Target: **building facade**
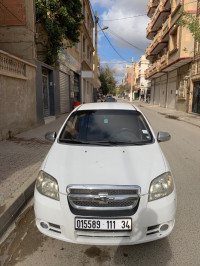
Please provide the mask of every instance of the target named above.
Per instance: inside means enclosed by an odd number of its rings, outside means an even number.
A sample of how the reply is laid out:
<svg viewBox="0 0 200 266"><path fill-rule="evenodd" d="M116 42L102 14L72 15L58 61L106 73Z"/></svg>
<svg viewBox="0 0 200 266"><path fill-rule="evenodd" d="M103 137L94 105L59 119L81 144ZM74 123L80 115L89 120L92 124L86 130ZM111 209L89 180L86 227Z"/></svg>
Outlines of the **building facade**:
<svg viewBox="0 0 200 266"><path fill-rule="evenodd" d="M34 37L35 27L34 19L32 14L34 14L34 5L32 1L24 0L18 0L14 1L10 0L1 1L0 8L0 140L5 139L30 128L37 124L36 107L36 76L35 53Z"/></svg>
<svg viewBox="0 0 200 266"><path fill-rule="evenodd" d="M142 55L139 60L139 71L138 78L136 82L137 82L137 88L139 88L140 100L141 98L141 94L144 101L146 101L148 97L148 101L149 101L151 92L151 81L147 79L145 79L145 72L149 66L150 63L149 62L146 58L145 55Z"/></svg>
<svg viewBox="0 0 200 266"><path fill-rule="evenodd" d="M151 80L151 103L163 107L187 112L188 110L190 83L190 79L192 67L192 63L194 54L194 40L191 34L187 28L178 26L177 22L181 15L180 16L181 11L185 11L189 13L196 13L197 5L197 1L183 0L150 0L147 9L147 14L151 20L147 27L146 34L147 39L152 41L146 50L146 58L151 61L151 66L146 71L145 77Z"/></svg>
<svg viewBox="0 0 200 266"><path fill-rule="evenodd" d="M139 96L139 90L137 86L137 81L139 73L139 64L140 63L136 62L131 65L126 65L126 72L122 80L122 84L125 88L125 95L127 95L128 94L130 99L137 99Z"/></svg>

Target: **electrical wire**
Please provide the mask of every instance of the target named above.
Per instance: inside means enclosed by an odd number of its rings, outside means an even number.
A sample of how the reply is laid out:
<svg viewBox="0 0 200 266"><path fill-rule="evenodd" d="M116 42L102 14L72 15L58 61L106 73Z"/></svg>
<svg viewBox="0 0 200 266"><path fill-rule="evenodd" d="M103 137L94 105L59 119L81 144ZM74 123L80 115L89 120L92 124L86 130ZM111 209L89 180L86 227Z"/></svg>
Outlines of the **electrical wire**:
<svg viewBox="0 0 200 266"><path fill-rule="evenodd" d="M112 48L117 54L121 59L125 61L124 63L129 63L131 62L122 57L116 49L112 44L111 42L105 33L102 29L101 25L100 25L99 21L97 21L98 25L104 36L105 37ZM92 6L90 2L90 5L92 12L94 16L95 19L95 14Z"/></svg>
<svg viewBox="0 0 200 266"><path fill-rule="evenodd" d="M129 17L119 18L119 19L105 20L101 19L101 20L106 21L116 21L129 19L142 16L147 16L147 14L139 14L141 15L137 15Z"/></svg>
<svg viewBox="0 0 200 266"><path fill-rule="evenodd" d="M131 43L126 40L113 31L109 28L108 31L110 31L110 33L114 35L116 37L128 44L138 50L142 52L144 52L144 49L142 49Z"/></svg>

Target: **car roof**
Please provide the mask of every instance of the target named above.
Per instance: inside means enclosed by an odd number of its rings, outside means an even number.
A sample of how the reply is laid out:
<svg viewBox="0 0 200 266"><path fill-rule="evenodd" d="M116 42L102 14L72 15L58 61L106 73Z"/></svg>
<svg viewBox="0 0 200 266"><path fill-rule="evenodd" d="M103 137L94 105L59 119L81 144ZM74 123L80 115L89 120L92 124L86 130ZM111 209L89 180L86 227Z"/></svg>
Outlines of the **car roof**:
<svg viewBox="0 0 200 266"><path fill-rule="evenodd" d="M132 104L131 103L127 103L109 102L102 102L100 103L91 103L83 104L79 106L78 106L76 110L137 110L138 112L138 108Z"/></svg>

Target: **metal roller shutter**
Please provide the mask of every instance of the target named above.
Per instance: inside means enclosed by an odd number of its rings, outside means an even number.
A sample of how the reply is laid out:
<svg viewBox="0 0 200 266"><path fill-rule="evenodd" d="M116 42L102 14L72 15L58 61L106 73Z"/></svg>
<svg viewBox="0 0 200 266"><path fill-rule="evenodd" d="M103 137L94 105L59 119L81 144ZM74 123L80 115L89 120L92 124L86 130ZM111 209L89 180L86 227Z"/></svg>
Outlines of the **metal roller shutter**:
<svg viewBox="0 0 200 266"><path fill-rule="evenodd" d="M62 72L59 73L60 85L60 111L62 114L65 113L70 112L70 93L69 82L70 78L69 75Z"/></svg>
<svg viewBox="0 0 200 266"><path fill-rule="evenodd" d="M161 78L155 80L155 90L154 99L154 103L155 105L159 105L160 101L160 79Z"/></svg>
<svg viewBox="0 0 200 266"><path fill-rule="evenodd" d="M161 77L160 88L160 106L162 107L166 107L166 95L167 79L167 75L165 75Z"/></svg>

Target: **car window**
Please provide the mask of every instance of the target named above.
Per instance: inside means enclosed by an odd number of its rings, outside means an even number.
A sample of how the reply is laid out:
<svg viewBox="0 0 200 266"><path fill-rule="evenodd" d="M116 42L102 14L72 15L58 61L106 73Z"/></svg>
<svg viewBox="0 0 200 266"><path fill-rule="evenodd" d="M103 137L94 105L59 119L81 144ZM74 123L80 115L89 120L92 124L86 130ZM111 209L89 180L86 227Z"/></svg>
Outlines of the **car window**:
<svg viewBox="0 0 200 266"><path fill-rule="evenodd" d="M127 144L147 144L153 142L153 137L151 132L143 116L140 112L136 111L122 110L89 110L85 111L77 111L72 114L66 123L62 132L59 139L62 141L72 140L76 140L86 142L90 144L98 142L106 143Z"/></svg>

